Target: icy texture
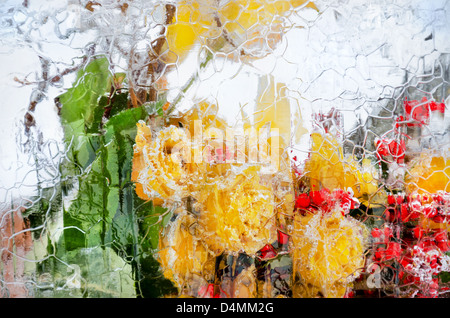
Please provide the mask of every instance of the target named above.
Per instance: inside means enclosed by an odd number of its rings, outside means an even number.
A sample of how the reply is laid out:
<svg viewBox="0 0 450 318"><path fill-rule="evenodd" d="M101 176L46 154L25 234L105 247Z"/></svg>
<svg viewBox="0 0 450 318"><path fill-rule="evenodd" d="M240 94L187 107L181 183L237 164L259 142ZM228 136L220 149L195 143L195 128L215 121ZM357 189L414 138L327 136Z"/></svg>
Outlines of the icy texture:
<svg viewBox="0 0 450 318"><path fill-rule="evenodd" d="M164 1L68 0L64 1L10 0L0 6L0 92L2 100L0 163L0 296L6 297L158 297L181 295L202 297L447 297L450 266L448 238L448 217L450 206L450 110L450 1L442 1L285 1L227 0ZM230 145L226 138L231 130L235 134ZM266 134L254 139L248 131ZM204 135L198 141L198 128Z"/></svg>

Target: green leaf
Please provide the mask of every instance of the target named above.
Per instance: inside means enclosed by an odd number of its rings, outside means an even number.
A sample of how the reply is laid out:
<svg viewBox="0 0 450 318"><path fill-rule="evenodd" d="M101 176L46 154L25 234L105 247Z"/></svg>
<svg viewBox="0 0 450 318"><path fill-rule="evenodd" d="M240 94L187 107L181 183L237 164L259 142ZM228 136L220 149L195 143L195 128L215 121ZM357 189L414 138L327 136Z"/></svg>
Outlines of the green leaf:
<svg viewBox="0 0 450 318"><path fill-rule="evenodd" d="M80 257L88 250L111 250L132 266L132 271L136 281L138 293L147 294L148 288L145 284L161 284L165 289L173 291L173 285L162 276L152 253L158 244L160 229L170 220L170 214L165 209L147 204L137 197L131 178L133 153L138 121L146 119L150 115L162 114L163 101L148 103L142 107L130 108L127 90L112 88L121 86L119 82L124 80L124 75L110 75L107 58L92 60L79 74L75 85L59 98L61 105L61 118L64 128L66 144L68 148L68 160L61 166L62 180L62 188L66 193L75 192L74 199L63 207L64 233L56 244L56 255L62 259L76 263L89 277L93 261L81 262L87 257ZM163 291L156 291L152 291L160 296Z"/></svg>
<svg viewBox="0 0 450 318"><path fill-rule="evenodd" d="M66 244L66 248L70 250L79 247L90 247L107 243L105 240L105 229L109 228L119 205L119 187L117 145L115 143L111 143L99 149L97 156L87 172L79 177L80 187L76 199L72 202L64 216L64 225L72 227L79 233L77 234L72 231L65 232Z"/></svg>
<svg viewBox="0 0 450 318"><path fill-rule="evenodd" d="M150 200L142 209L143 211L140 215L142 220L141 225L141 230L143 234L143 239L146 241L142 242L147 245L149 250L154 250L158 248L159 242L159 236L162 229L167 225L171 218L173 213L165 208L158 206L154 206Z"/></svg>
<svg viewBox="0 0 450 318"><path fill-rule="evenodd" d="M64 124L75 131L83 130L80 125L72 125L72 123L77 122L81 119L83 119L85 127L92 128L97 128L95 124L99 122L99 118L95 116L95 110L100 107L98 102L100 96L104 95L109 89L111 85L111 74L109 70L109 62L105 57L95 59L84 68L78 72L76 81L73 87L59 97L59 101L62 105L60 114Z"/></svg>
<svg viewBox="0 0 450 318"><path fill-rule="evenodd" d="M442 283L446 283L450 282L450 272L442 272L438 274L440 275L439 276Z"/></svg>
<svg viewBox="0 0 450 318"><path fill-rule="evenodd" d="M109 70L109 61L105 58L97 58L92 61L83 69L78 72L76 81L73 87L63 94L58 97L61 108L60 115L64 130L66 144L72 144L72 150L69 155L73 161L79 164L82 169L85 169L95 158L94 154L99 146L98 134L100 130L104 108L99 103L99 98L110 90L112 76Z"/></svg>
<svg viewBox="0 0 450 318"><path fill-rule="evenodd" d="M146 109L147 113L150 115L157 115L161 117L164 115L163 107L165 103L165 100L163 99L156 102L150 102L146 103L143 105Z"/></svg>
<svg viewBox="0 0 450 318"><path fill-rule="evenodd" d="M148 114L145 107L139 107L137 108L133 108L122 111L116 114L108 120L104 127L105 131L106 142L110 142L114 137L120 136L132 138L134 145L134 140L136 133L137 128L136 127L137 122L146 118Z"/></svg>

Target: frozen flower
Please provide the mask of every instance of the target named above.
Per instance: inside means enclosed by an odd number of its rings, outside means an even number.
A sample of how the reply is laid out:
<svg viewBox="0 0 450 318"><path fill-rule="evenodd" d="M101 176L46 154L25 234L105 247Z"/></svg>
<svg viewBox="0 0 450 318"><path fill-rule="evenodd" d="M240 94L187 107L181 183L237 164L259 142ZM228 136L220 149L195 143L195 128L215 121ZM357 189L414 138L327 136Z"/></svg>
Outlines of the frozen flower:
<svg viewBox="0 0 450 318"><path fill-rule="evenodd" d="M173 281L176 287L184 294L196 295L198 290L207 286L207 281L214 277L214 257L210 254L202 241L196 236L197 224L197 219L184 209L177 209L174 213L175 220L171 221L161 234L159 242L159 250L157 255L164 277Z"/></svg>
<svg viewBox="0 0 450 318"><path fill-rule="evenodd" d="M294 291L294 297L315 297L319 295L335 298L344 296L348 285L353 279L359 276L359 271L364 267L364 253L367 236L367 231L364 225L351 217L345 216L338 209L328 214L317 213L304 215L296 214L294 220L294 229L292 234L293 246L293 266L295 274L300 277Z"/></svg>
<svg viewBox="0 0 450 318"><path fill-rule="evenodd" d="M305 164L305 176L309 177L310 188L314 191L325 188L331 191L338 189L346 189L350 188L357 199L368 206L372 203L380 201L381 192L378 187L378 175L376 170L369 159L362 159L361 163L357 161L352 157L344 157L343 152L343 148L335 137L328 133L327 134L313 133L311 136L311 148L310 155Z"/></svg>
<svg viewBox="0 0 450 318"><path fill-rule="evenodd" d="M380 139L379 137L375 139L376 152L378 159L387 162L391 164L395 162L399 164L404 163L406 146L405 142L403 139L399 141L387 138Z"/></svg>
<svg viewBox="0 0 450 318"><path fill-rule="evenodd" d="M415 100L407 101L409 100L405 99L404 104L406 114L407 126L417 126L428 125L430 121L430 112L434 112L436 111L444 115L445 109L445 103L437 103L433 101L428 102L427 98L423 97L421 101Z"/></svg>
<svg viewBox="0 0 450 318"><path fill-rule="evenodd" d="M229 175L219 183L205 184L193 195L201 212L199 217L200 235L213 252L218 254L225 250L233 252L244 252L252 256L267 244L273 242L277 236L274 217L274 195L270 186L261 183L258 173L259 167L253 166Z"/></svg>
<svg viewBox="0 0 450 318"><path fill-rule="evenodd" d="M185 184L186 184L187 173L183 167L184 163L184 158L188 155L186 151L189 150L189 140L184 130L174 126L167 127L154 134L155 138L152 137L151 129L141 120L137 125L136 143L134 149L132 179L136 184L136 192L141 199L148 200L154 200L154 204L161 204L165 201L173 202L181 199L182 195L186 190ZM176 145L178 153L173 156L172 151Z"/></svg>

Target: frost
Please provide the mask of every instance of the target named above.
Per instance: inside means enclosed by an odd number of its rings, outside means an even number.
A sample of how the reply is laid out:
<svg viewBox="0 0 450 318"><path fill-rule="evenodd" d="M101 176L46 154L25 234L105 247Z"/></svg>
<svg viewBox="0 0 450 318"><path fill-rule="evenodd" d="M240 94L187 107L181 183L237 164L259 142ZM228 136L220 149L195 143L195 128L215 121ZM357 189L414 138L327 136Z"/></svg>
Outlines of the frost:
<svg viewBox="0 0 450 318"><path fill-rule="evenodd" d="M2 100L0 165L0 297L158 297L180 295L199 297L371 297L444 297L448 294L450 265L448 235L450 179L449 165L450 6L448 1L329 1L192 0L167 2L138 0L66 1L7 0L0 9L0 92Z"/></svg>

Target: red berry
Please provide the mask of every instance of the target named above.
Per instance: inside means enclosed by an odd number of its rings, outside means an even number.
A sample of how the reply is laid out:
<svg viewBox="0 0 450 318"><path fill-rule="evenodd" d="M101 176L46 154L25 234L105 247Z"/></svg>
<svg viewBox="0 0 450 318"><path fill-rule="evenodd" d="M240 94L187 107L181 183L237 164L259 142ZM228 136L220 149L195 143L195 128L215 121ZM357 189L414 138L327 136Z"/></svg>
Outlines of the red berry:
<svg viewBox="0 0 450 318"><path fill-rule="evenodd" d="M380 237L381 235L381 230L377 228L373 228L371 232L372 236L376 238Z"/></svg>
<svg viewBox="0 0 450 318"><path fill-rule="evenodd" d="M408 208L408 204L405 203L401 205L401 218L403 222L407 222L409 220L410 216L409 210Z"/></svg>
<svg viewBox="0 0 450 318"><path fill-rule="evenodd" d="M443 205L444 203L444 199L442 195L438 194L433 194L432 197L433 201L440 205Z"/></svg>
<svg viewBox="0 0 450 318"><path fill-rule="evenodd" d="M437 242L444 242L448 241L448 237L447 232L445 229L437 229L435 230L434 231L434 237Z"/></svg>
<svg viewBox="0 0 450 318"><path fill-rule="evenodd" d="M396 201L395 197L392 195L388 195L387 200L389 205L395 205Z"/></svg>
<svg viewBox="0 0 450 318"><path fill-rule="evenodd" d="M442 241L444 242L439 242L437 243L437 247L444 253L448 252L449 250L450 252L450 246L448 241Z"/></svg>
<svg viewBox="0 0 450 318"><path fill-rule="evenodd" d="M395 258L396 259L400 258L402 250L401 247L400 243L394 242L389 242L387 245L386 251L385 255L387 260Z"/></svg>
<svg viewBox="0 0 450 318"><path fill-rule="evenodd" d="M437 214L434 218L433 216L433 221L436 223L445 223L446 219L447 218L443 216L438 214L438 216Z"/></svg>
<svg viewBox="0 0 450 318"><path fill-rule="evenodd" d="M349 290L349 292L348 290L344 296L344 298L353 298L354 296L354 292L351 290Z"/></svg>
<svg viewBox="0 0 450 318"><path fill-rule="evenodd" d="M436 207L435 207L431 205L426 205L423 210L426 217L429 218L433 218L437 215L437 211Z"/></svg>
<svg viewBox="0 0 450 318"><path fill-rule="evenodd" d="M301 209L305 209L309 207L310 203L310 199L307 193L302 193L296 198L295 207L296 209L300 208Z"/></svg>
<svg viewBox="0 0 450 318"><path fill-rule="evenodd" d="M386 226L384 229L384 235L386 239L393 237L393 232L391 228Z"/></svg>
<svg viewBox="0 0 450 318"><path fill-rule="evenodd" d="M422 238L424 234L424 230L418 226L413 229L414 237L418 239L421 239Z"/></svg>
<svg viewBox="0 0 450 318"><path fill-rule="evenodd" d="M445 110L445 104L443 103L436 103L435 101L431 101L429 104L431 111L437 111L443 114L444 114Z"/></svg>
<svg viewBox="0 0 450 318"><path fill-rule="evenodd" d="M200 288L198 293L200 298L214 298L214 284L211 283L206 286L204 286Z"/></svg>

